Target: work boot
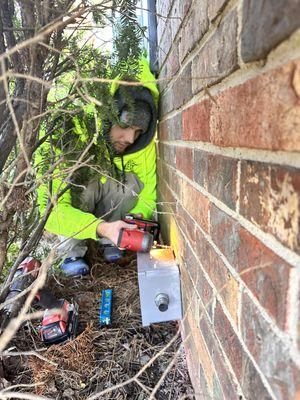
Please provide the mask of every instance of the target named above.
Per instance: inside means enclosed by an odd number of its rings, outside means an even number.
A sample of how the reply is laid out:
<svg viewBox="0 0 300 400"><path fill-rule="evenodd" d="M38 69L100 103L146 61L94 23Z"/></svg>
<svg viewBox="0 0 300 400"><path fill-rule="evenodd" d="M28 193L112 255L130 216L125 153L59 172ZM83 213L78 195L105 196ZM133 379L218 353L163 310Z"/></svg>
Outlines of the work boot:
<svg viewBox="0 0 300 400"><path fill-rule="evenodd" d="M104 245L103 248L103 255L104 259L108 262L116 262L123 258L125 254L125 250L121 250L117 247L113 245Z"/></svg>
<svg viewBox="0 0 300 400"><path fill-rule="evenodd" d="M100 247L101 248L103 252L102 254L104 259L108 262L116 262L123 258L125 254L125 251L120 249L113 244L110 240L105 238L101 238L99 241Z"/></svg>
<svg viewBox="0 0 300 400"><path fill-rule="evenodd" d="M67 277L68 276L73 277L86 275L89 274L89 267L85 260L81 257L69 257L64 260L61 265L61 269Z"/></svg>

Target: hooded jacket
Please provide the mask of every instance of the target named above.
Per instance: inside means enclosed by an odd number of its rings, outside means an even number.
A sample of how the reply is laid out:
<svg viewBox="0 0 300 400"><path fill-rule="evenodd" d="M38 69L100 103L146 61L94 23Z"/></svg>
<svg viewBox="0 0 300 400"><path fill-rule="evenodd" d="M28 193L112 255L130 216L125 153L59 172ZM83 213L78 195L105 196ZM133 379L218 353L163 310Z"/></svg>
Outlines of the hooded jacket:
<svg viewBox="0 0 300 400"><path fill-rule="evenodd" d="M144 186L138 197L137 205L129 212L134 213L142 213L145 218L151 218L156 206L156 159L155 136L157 114L158 96L158 90L154 82L155 78L150 71L148 63L146 59L140 60L140 71L139 80L143 87L137 87L139 90L132 90L133 97L141 100L149 102L152 109L152 117L147 132L139 137L132 145L128 146L122 156L115 156L112 161L120 171L131 172L135 173ZM86 212L74 207L72 203L71 189L69 189L58 199L49 216L45 228L49 232L67 237L73 237L77 239L97 239L96 229L101 220L90 213ZM38 190L38 201L41 214L44 214L48 202L49 192L47 185L41 185ZM117 100L119 109L122 109L124 100L118 93L118 82L117 79L112 83L111 92ZM52 195L58 191L62 190L66 184L62 184L62 180L57 178L52 180ZM100 182L104 183L106 178L102 177ZM149 91L145 91L141 88L149 88ZM146 97L150 95L153 101Z"/></svg>

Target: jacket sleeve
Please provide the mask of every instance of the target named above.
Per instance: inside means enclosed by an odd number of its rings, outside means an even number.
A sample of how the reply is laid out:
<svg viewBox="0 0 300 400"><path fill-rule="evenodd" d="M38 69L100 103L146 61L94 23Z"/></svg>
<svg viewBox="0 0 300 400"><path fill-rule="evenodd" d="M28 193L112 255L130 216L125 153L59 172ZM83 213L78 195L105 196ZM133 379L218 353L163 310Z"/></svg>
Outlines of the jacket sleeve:
<svg viewBox="0 0 300 400"><path fill-rule="evenodd" d="M71 201L71 194L69 189L60 197L54 206L48 218L45 228L48 232L67 237L73 237L81 240L90 238L93 239L97 239L96 232L97 225L102 221L96 218L93 214L82 211L72 206ZM45 212L49 196L47 185L43 183L38 190L38 201L41 214ZM54 194L63 189L64 185L60 179L54 179L52 183L52 193Z"/></svg>
<svg viewBox="0 0 300 400"><path fill-rule="evenodd" d="M133 170L142 182L143 182L144 186L138 197L138 201L134 208L129 213L142 213L144 218L148 219L151 218L156 208L156 154L155 141L153 140L147 148L143 155L144 158L143 163L143 169L139 168L135 171Z"/></svg>

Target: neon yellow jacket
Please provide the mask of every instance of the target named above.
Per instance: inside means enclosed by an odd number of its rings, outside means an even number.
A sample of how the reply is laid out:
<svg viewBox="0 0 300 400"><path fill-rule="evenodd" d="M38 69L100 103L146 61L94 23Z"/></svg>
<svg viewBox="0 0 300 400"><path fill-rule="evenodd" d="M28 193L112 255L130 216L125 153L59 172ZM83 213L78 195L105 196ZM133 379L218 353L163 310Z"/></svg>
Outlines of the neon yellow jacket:
<svg viewBox="0 0 300 400"><path fill-rule="evenodd" d="M69 189L61 196L49 215L45 228L49 232L67 237L73 237L79 239L97 239L96 232L96 228L101 220L97 218L92 214L81 210L72 206L71 199L71 193ZM131 172L135 173L144 185L144 187L140 193L137 204L130 212L135 213L142 213L145 218L151 218L156 206L156 159L155 136L149 144L145 147L133 153L123 155L123 162L126 171L130 170ZM144 86L150 90L154 101L157 107L158 99L158 90L154 82L155 78L150 71L149 66L147 61L143 59L140 63L141 66L139 80ZM41 214L45 212L49 196L47 184L42 184L38 190L38 201ZM63 189L67 185L58 178L52 180L52 195ZM122 166L121 157L114 157L114 164L121 170ZM113 82L111 89L113 95L118 87L118 82Z"/></svg>

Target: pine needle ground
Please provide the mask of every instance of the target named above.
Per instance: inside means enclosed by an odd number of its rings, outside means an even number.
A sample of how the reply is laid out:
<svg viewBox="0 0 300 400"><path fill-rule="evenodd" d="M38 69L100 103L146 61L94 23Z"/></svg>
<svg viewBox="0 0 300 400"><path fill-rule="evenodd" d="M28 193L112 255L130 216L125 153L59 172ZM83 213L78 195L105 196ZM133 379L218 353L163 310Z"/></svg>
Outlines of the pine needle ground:
<svg viewBox="0 0 300 400"><path fill-rule="evenodd" d="M121 264L105 264L97 252L89 251L90 265L93 265L90 276L72 280L63 278L53 279L48 283L55 294L61 298L74 299L79 305L79 321L77 338L61 345L50 346L47 350L40 341L35 324L27 325L20 330L13 344L16 350L25 351L44 348L39 353L44 359L33 356L10 357L4 361L12 385L33 384L37 395L58 399L125 399L142 400L151 398L152 390L157 386L152 398L160 400L194 398L186 366L185 357L176 323L155 324L147 328L142 328L141 323L136 261L134 256L126 257ZM101 289L113 288L113 305L112 326L100 328L98 321ZM31 392L32 388L21 388L17 390ZM113 388L127 381L130 383ZM172 342L166 350L162 351L170 342ZM132 379L141 371L137 379ZM161 351L160 357L154 357Z"/></svg>

